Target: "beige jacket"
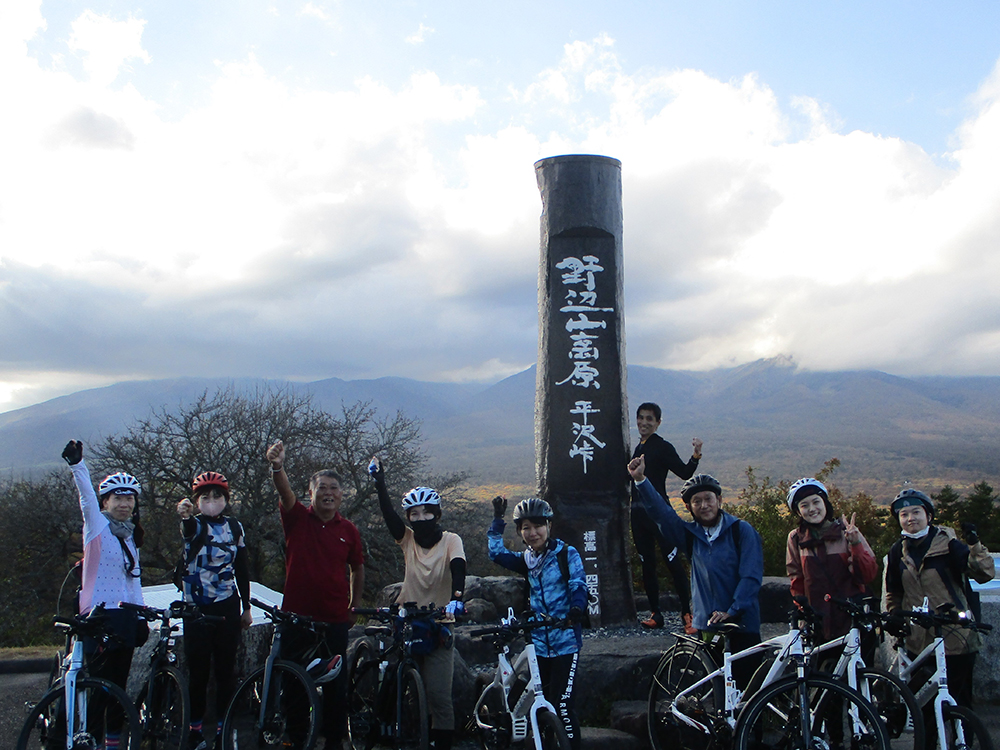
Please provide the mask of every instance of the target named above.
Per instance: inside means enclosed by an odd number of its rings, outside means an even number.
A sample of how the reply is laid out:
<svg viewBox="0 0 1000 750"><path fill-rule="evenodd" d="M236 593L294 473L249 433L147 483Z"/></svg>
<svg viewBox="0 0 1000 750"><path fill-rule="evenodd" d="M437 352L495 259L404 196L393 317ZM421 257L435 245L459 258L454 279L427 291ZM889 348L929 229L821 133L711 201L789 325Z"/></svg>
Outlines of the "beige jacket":
<svg viewBox="0 0 1000 750"><path fill-rule="evenodd" d="M958 540L953 529L946 527L932 527L936 532L919 566L915 565L909 554L909 547L915 541L905 537L895 543L889 553L886 583L886 599L888 612L898 608L909 610L922 606L925 596L932 610L949 601L960 611L968 610L964 589L966 575L981 583L992 580L994 573L994 562L985 546L980 542L970 547ZM950 655L977 652L981 646L981 636L975 631L955 625L944 627L946 653ZM934 631L913 626L905 645L910 652L918 653L934 639ZM959 561L964 559L964 550L968 550L968 559L964 570L959 569Z"/></svg>

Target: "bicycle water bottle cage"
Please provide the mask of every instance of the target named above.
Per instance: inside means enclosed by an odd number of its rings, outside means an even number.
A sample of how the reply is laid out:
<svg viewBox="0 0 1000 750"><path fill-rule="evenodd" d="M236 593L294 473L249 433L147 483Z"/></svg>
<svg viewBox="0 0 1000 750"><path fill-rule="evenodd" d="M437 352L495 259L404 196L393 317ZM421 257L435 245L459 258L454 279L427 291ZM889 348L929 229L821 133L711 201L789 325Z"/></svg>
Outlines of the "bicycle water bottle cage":
<svg viewBox="0 0 1000 750"><path fill-rule="evenodd" d="M306 671L317 685L329 683L339 675L342 667L342 659L341 655L337 654L330 659L326 659L316 658L309 664Z"/></svg>

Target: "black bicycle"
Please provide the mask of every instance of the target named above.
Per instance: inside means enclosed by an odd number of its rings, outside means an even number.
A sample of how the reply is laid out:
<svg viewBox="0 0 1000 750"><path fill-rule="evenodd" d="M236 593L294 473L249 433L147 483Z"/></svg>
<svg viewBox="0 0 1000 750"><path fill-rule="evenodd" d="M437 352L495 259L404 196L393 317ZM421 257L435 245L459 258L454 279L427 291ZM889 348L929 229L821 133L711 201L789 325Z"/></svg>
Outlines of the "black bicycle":
<svg viewBox="0 0 1000 750"><path fill-rule="evenodd" d="M440 620L445 617L441 609L430 607L420 608L411 602L399 607L354 610L355 614L365 615L384 624L365 627L365 633L371 640L359 640L351 659L348 716L351 741L355 750L370 750L377 742L399 749L427 750L429 742L429 724L425 688L414 657L429 652L452 636Z"/></svg>
<svg viewBox="0 0 1000 750"><path fill-rule="evenodd" d="M186 750L191 718L190 700L186 680L177 665L175 632L181 627L170 621L181 619L191 622L204 620L222 622L225 618L204 615L196 605L176 600L166 610L122 602L120 607L134 611L149 623L159 622L159 638L149 659L149 676L139 691L136 706L141 726L141 741L139 746L145 750Z"/></svg>
<svg viewBox="0 0 1000 750"><path fill-rule="evenodd" d="M102 645L110 644L114 638L106 630L107 618L102 607L96 607L89 616L53 617L54 625L65 632L65 650L57 657L59 663L47 692L30 709L17 743L17 750L90 750L102 746L109 731L118 734L120 749L137 748L140 731L136 710L121 687L107 680L86 676L83 639L88 638Z"/></svg>
<svg viewBox="0 0 1000 750"><path fill-rule="evenodd" d="M325 639L325 625L307 617L280 610L252 597L250 602L275 623L270 653L262 666L253 671L237 688L226 712L222 729L224 750L252 750L260 748L293 748L297 750L311 750L318 735L321 713L321 701L317 686L335 679L341 669L340 656L327 653ZM305 665L281 657L281 634L288 629L309 634L312 644L300 658Z"/></svg>

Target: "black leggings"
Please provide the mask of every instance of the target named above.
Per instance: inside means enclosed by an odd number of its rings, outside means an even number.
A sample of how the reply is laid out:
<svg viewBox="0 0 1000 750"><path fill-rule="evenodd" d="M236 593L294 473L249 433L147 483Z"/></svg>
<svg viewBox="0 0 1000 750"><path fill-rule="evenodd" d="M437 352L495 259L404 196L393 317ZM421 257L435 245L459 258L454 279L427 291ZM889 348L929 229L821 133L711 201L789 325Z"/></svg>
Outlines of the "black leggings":
<svg viewBox="0 0 1000 750"><path fill-rule="evenodd" d="M581 746L580 732L575 713L574 686L579 652L566 655L553 657L538 657L539 668L545 698L556 707L557 713L569 738L572 750L580 750Z"/></svg>
<svg viewBox="0 0 1000 750"><path fill-rule="evenodd" d="M235 687L235 660L241 632L241 599L237 594L222 601L198 605L204 615L225 617L225 622L185 622L184 649L189 671L189 688L192 722L198 722L204 720L207 707L207 691L210 669L214 660L216 688L214 717L217 722L222 721Z"/></svg>
<svg viewBox="0 0 1000 750"><path fill-rule="evenodd" d="M322 727L321 731L330 746L344 739L347 733L347 670L344 664L339 675L331 682L326 683L321 686L323 701ZM301 656L315 641L313 636L289 627L282 627L281 658L298 661ZM345 659L348 641L349 623L327 623L324 638L330 655L339 654Z"/></svg>
<svg viewBox="0 0 1000 750"><path fill-rule="evenodd" d="M659 544L664 559L673 579L675 590L679 598L682 614L689 614L691 610L691 596L688 575L680 550L668 545L658 532L655 524L642 507L633 502L630 517L633 540L641 561L643 586L647 595L650 611L660 612L659 597L659 583L656 570L656 545Z"/></svg>

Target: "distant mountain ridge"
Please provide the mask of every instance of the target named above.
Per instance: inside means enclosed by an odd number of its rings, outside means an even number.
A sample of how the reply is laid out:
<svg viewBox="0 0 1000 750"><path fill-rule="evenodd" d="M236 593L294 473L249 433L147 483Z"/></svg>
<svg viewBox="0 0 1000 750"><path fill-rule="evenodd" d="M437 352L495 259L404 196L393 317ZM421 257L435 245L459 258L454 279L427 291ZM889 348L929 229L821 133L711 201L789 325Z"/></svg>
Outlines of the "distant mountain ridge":
<svg viewBox="0 0 1000 750"><path fill-rule="evenodd" d="M665 412L660 432L686 458L693 435L706 441L702 469L716 475L730 493L744 486L747 465L777 481L816 473L830 457L842 459L834 481L848 491L862 489L882 499L907 480L936 492L945 482L962 488L982 479L1000 487L1000 377L904 378L875 371L811 372L798 369L789 360L779 358L705 372L683 372L636 366L627 368L630 412L642 401L657 401ZM72 394L0 415L0 469L15 475L57 467L60 448L72 436L89 442L120 430L152 409L191 401L204 391L232 385L243 389L270 383L313 394L318 405L336 412L341 402L369 401L383 413L403 412L421 420L430 472L468 470L476 483L534 484L534 367L491 385L430 383L395 377L349 381L334 378L305 384L255 379L190 378L128 382ZM675 492L678 481L667 487Z"/></svg>

